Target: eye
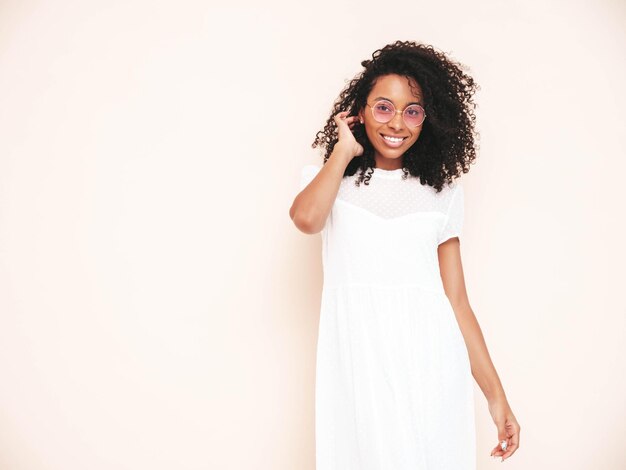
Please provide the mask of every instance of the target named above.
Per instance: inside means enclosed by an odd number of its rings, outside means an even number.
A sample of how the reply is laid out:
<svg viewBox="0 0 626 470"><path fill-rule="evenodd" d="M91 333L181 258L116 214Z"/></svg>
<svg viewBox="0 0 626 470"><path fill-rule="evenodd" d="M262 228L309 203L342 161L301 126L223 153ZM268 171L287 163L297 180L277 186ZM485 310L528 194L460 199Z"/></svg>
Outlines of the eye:
<svg viewBox="0 0 626 470"><path fill-rule="evenodd" d="M377 109L381 111L386 112L392 111L392 109L388 104L384 103L381 103L377 105L376 108Z"/></svg>
<svg viewBox="0 0 626 470"><path fill-rule="evenodd" d="M419 108L415 107L411 107L407 109L407 113L411 116L418 116L422 114L422 110Z"/></svg>

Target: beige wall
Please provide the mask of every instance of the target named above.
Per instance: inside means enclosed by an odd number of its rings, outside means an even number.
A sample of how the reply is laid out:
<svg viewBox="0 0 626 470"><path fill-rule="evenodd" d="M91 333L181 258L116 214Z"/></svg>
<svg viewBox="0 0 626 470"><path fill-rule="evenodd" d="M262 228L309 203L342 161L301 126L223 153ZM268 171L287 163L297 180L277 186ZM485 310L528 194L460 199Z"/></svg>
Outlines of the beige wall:
<svg viewBox="0 0 626 470"><path fill-rule="evenodd" d="M624 267L626 263L624 205L626 74L624 62L626 9L623 2L516 1L512 2L315 2L303 8L290 3L215 8L204 2L58 2L4 1L0 5L0 470L209 469L314 470L314 366L321 278L320 238L299 233L287 216L303 164L322 162L310 145L338 93L372 51L396 39L413 39L433 44L468 65L482 88L477 96L481 145L479 161L465 178L466 212L462 251L469 296L522 431L521 450L504 464L513 469L626 469ZM501 468L488 456L498 436L477 386L478 469Z"/></svg>

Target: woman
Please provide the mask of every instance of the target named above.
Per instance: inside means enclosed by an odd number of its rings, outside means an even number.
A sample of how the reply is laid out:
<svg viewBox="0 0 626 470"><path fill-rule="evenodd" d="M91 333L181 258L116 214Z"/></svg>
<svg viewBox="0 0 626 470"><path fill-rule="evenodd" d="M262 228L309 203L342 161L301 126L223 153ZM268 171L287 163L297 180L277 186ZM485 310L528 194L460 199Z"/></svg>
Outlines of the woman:
<svg viewBox="0 0 626 470"><path fill-rule="evenodd" d="M322 233L324 278L317 350L316 391L316 470L467 470L476 468L473 376L485 396L497 430L498 443L490 453L503 461L518 450L520 427L510 407L467 296L461 260L459 237L463 222L463 188L456 179L476 160L473 95L478 87L459 65L431 46L398 41L374 52L371 60L362 61L363 71L343 89L323 130L318 133L312 147L326 147L323 167L304 166L299 192L289 212L296 227L306 234Z"/></svg>

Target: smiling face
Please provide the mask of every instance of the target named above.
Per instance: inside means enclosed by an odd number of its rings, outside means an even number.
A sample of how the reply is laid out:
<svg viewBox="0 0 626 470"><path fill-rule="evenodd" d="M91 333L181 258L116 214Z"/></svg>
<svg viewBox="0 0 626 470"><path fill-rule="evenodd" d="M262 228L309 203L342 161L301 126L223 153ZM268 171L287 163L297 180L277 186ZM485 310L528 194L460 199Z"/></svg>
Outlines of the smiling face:
<svg viewBox="0 0 626 470"><path fill-rule="evenodd" d="M404 121L403 116L399 113L390 121L386 123L381 123L375 120L370 107L378 100L385 99L391 102L397 110L403 110L411 104L418 104L424 107L422 89L414 79L394 74L390 74L378 77L376 82L368 96L367 102L368 106L364 107L359 113L359 117L363 121L367 135L374 148L376 167L388 170L402 168L402 156L417 140L421 132L423 124L417 127L408 127ZM392 137L391 141L383 136ZM399 143L398 138L404 139Z"/></svg>

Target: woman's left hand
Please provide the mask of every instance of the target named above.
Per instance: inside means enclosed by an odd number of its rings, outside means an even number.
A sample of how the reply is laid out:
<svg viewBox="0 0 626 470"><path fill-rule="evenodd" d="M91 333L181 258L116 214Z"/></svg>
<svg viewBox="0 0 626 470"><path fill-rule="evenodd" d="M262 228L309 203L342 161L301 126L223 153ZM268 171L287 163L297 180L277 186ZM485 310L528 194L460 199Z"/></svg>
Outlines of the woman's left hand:
<svg viewBox="0 0 626 470"><path fill-rule="evenodd" d="M498 443L491 452L491 457L502 457L502 461L511 456L519 448L519 443L520 427L506 399L499 399L488 403L489 411L496 426L498 431ZM506 441L506 450L502 450L500 443L502 441Z"/></svg>

